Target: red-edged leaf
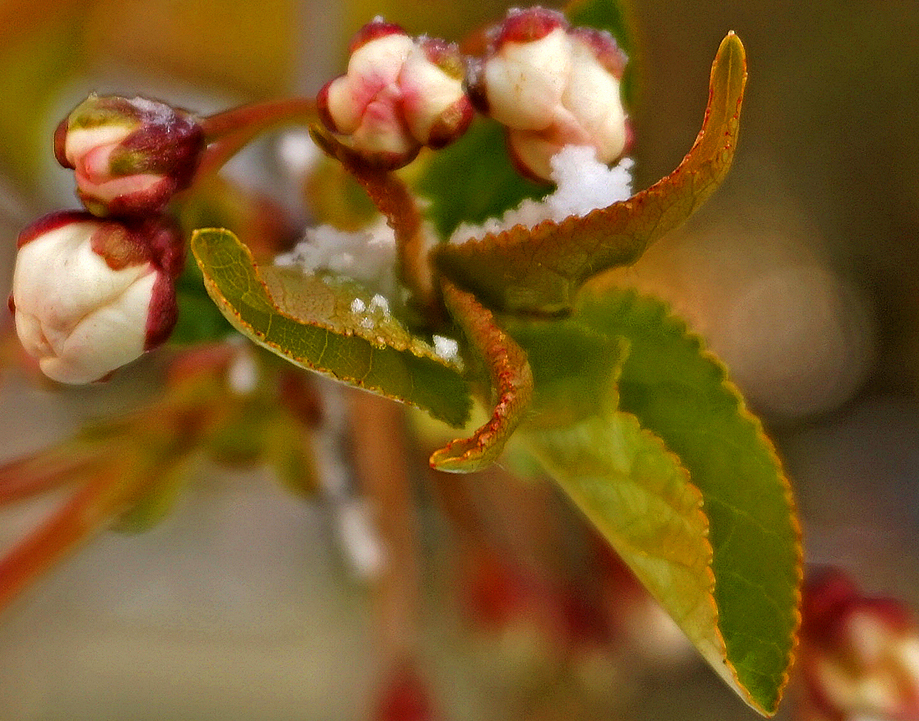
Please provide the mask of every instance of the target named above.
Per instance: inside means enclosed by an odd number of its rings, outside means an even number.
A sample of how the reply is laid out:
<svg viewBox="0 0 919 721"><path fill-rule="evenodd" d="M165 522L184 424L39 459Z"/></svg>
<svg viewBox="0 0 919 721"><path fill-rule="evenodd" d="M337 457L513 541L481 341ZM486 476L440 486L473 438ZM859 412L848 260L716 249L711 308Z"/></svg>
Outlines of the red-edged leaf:
<svg viewBox="0 0 919 721"><path fill-rule="evenodd" d="M712 68L708 105L701 130L692 148L676 170L654 185L627 200L558 222L547 220L529 229L518 225L510 230L457 244L440 245L433 253L438 269L458 285L473 292L486 306L510 312L547 314L568 311L578 288L590 277L606 269L636 262L649 244L686 221L724 179L732 161L739 129L739 118L746 78L745 52L740 41L732 32L722 42Z"/></svg>

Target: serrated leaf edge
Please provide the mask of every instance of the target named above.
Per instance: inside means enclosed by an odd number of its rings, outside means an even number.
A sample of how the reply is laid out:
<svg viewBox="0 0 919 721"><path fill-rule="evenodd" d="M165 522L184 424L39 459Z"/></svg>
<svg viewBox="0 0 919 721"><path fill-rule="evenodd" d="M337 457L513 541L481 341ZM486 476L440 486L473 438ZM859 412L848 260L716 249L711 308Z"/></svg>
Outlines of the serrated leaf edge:
<svg viewBox="0 0 919 721"><path fill-rule="evenodd" d="M795 540L796 560L796 579L792 617L792 644L786 657L787 661L780 686L777 690L775 708L766 709L752 697L748 690L740 684L734 664L724 654L725 666L730 672L731 678L718 673L749 705L763 715L769 717L774 715L787 687L799 644L799 634L801 623L801 591L804 572L803 535L793 491L776 448L764 430L761 420L750 411L739 388L730 378L727 366L719 357L709 350L703 337L692 330L684 319L670 310L670 305L662 300L641 294L634 288L618 289L626 292L624 301L633 306L645 299L654 300L665 323L670 325L682 336L696 346L701 357L709 361L717 371L721 385L735 401L739 417L750 424L766 450L772 463L779 472L778 476L786 503L791 512L790 523ZM579 299L583 302L592 296L599 297L602 293L601 289L587 286Z"/></svg>

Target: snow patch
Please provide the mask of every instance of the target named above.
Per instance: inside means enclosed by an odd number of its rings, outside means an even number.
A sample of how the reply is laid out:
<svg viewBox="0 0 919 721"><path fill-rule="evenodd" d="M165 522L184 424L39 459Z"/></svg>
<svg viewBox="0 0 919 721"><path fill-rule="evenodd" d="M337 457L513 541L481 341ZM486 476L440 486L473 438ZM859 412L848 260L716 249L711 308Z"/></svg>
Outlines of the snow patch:
<svg viewBox="0 0 919 721"><path fill-rule="evenodd" d="M396 291L395 267L396 263L396 250L394 234L382 217L362 230L352 232L339 230L327 225L306 230L304 239L291 252L275 257L275 265L283 267L295 267L308 274L326 271L361 282L372 290L378 291L378 298L393 297Z"/></svg>
<svg viewBox="0 0 919 721"><path fill-rule="evenodd" d="M458 243L489 234L497 234L518 225L532 227L545 220L560 222L571 216L582 216L598 208L602 208L631 197L631 169L635 163L629 158L622 159L617 166L609 167L596 159L594 149L588 146L565 146L551 159L552 179L557 185L556 190L541 201L525 200L516 208L508 211L499 219L489 219L481 225L461 224L450 238L450 242Z"/></svg>

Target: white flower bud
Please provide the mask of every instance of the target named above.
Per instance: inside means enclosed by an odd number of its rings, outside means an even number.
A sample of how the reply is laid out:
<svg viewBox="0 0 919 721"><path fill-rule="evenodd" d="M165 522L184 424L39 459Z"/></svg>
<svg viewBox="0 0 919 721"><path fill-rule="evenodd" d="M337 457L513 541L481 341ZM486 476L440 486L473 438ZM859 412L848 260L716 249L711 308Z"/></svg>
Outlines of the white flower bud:
<svg viewBox="0 0 919 721"><path fill-rule="evenodd" d="M99 220L88 213L70 212L51 214L21 232L10 305L15 315L16 330L26 351L38 359L42 371L57 382L80 384L98 380L166 340L174 325L177 311L173 279L180 271L183 259L182 241L172 227L159 220L133 225Z"/></svg>
<svg viewBox="0 0 919 721"><path fill-rule="evenodd" d="M801 661L806 693L805 704L828 718L847 718L865 717L899 719L919 719L919 629L905 605L893 599L865 597L842 573L830 571L809 580L804 590Z"/></svg>
<svg viewBox="0 0 919 721"><path fill-rule="evenodd" d="M593 147L600 163L609 164L622 157L629 143L628 121L620 96L620 83L626 60L610 34L586 28L570 28L561 13L540 8L511 11L500 26L494 29L491 48L471 79L469 91L480 110L507 126L509 145L516 164L523 173L538 180L549 180L551 173L550 159L566 145Z"/></svg>
<svg viewBox="0 0 919 721"><path fill-rule="evenodd" d="M188 186L199 163L205 143L203 129L190 114L159 102L138 97L133 99L91 95L60 124L55 134L55 155L62 166L74 169L79 197L89 211L100 217L111 215L148 215L160 212L175 193Z"/></svg>
<svg viewBox="0 0 919 721"><path fill-rule="evenodd" d="M396 168L406 164L414 158L422 146L441 147L456 139L465 131L472 119L473 109L463 89L464 69L462 59L455 45L428 39L413 40L398 26L376 19L364 27L354 39L347 74L330 81L319 92L317 102L321 118L328 129L340 136L340 141L359 153L367 162L381 167Z"/></svg>

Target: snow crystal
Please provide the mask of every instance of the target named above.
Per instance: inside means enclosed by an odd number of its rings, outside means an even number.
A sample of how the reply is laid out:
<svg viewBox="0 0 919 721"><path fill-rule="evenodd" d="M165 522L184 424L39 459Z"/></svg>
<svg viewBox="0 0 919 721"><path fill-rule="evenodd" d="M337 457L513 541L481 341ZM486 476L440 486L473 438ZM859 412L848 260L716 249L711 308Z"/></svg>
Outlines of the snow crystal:
<svg viewBox="0 0 919 721"><path fill-rule="evenodd" d="M593 148L586 146L566 146L551 159L552 178L557 184L556 190L541 201L525 200L516 208L507 211L501 219L489 219L479 226L462 223L451 236L450 242L461 242L490 233L496 234L518 225L532 227L545 220L560 222L570 216L582 216L597 208L602 208L631 197L631 169L634 162L627 157L611 168L596 159Z"/></svg>
<svg viewBox="0 0 919 721"><path fill-rule="evenodd" d="M458 342L454 339L438 335L433 335L433 342L436 355L445 360L451 362L455 362L459 361L459 349Z"/></svg>
<svg viewBox="0 0 919 721"><path fill-rule="evenodd" d="M385 302L385 296L392 297L396 290L395 269L395 257L396 251L394 234L383 217L375 223L357 232L342 231L329 226L324 226L308 229L303 240L291 252L275 257L276 266L297 267L306 273L330 272L356 280L379 292Z"/></svg>

